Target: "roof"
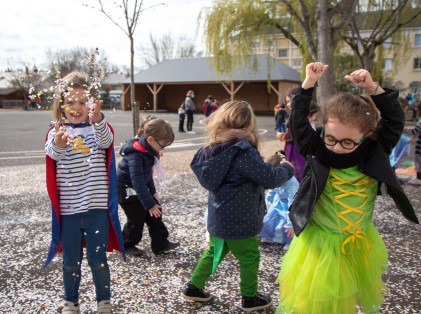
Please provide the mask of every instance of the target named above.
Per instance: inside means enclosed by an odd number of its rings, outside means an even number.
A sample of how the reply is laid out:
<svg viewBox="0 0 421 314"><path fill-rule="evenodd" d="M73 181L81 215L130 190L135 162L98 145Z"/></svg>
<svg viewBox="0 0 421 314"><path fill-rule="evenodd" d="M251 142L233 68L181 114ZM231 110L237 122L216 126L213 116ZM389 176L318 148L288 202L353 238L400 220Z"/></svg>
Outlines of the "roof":
<svg viewBox="0 0 421 314"><path fill-rule="evenodd" d="M17 88L0 88L0 95L5 96L9 95L15 92L19 91L19 89Z"/></svg>
<svg viewBox="0 0 421 314"><path fill-rule="evenodd" d="M111 74L107 74L101 81L101 84L104 85L118 85L120 84L128 78L128 76L122 73L109 73Z"/></svg>
<svg viewBox="0 0 421 314"><path fill-rule="evenodd" d="M217 73L213 64L213 58L209 57L173 59L166 60L146 70L142 71L135 75L134 79L135 83L203 83L227 81L267 81L269 77L273 81L284 81L301 82L301 78L300 73L272 57L265 54L255 55L258 69L254 70L252 65L255 59L251 56L247 64L243 64L239 67L235 68L231 74ZM123 83L129 83L131 79L126 79Z"/></svg>

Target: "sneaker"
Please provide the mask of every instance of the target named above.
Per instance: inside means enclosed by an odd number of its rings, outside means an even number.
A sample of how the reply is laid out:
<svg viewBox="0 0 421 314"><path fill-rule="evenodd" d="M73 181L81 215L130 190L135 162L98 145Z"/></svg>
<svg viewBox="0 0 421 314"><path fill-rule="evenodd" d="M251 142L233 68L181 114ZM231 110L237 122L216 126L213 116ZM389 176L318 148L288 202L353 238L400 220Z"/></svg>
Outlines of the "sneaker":
<svg viewBox="0 0 421 314"><path fill-rule="evenodd" d="M178 242L169 242L167 246L167 247L164 248L158 251L154 252L155 255L163 254L167 252L173 251L180 246L180 243Z"/></svg>
<svg viewBox="0 0 421 314"><path fill-rule="evenodd" d="M104 300L99 302L98 303L97 308L98 314L112 314L112 306L110 300Z"/></svg>
<svg viewBox="0 0 421 314"><path fill-rule="evenodd" d="M421 180L416 178L413 179L407 182L410 184L413 185L421 185Z"/></svg>
<svg viewBox="0 0 421 314"><path fill-rule="evenodd" d="M212 298L210 294L206 292L202 289L200 289L195 286L190 282L189 281L186 285L184 290L182 294L182 297L187 300L202 302L206 302L210 300Z"/></svg>
<svg viewBox="0 0 421 314"><path fill-rule="evenodd" d="M132 246L134 247L129 247L125 248L125 252L127 255L134 256L139 256L144 254L144 251L137 248L138 247Z"/></svg>
<svg viewBox="0 0 421 314"><path fill-rule="evenodd" d="M76 304L70 301L65 301L63 308L62 314L80 314L80 308L79 304Z"/></svg>
<svg viewBox="0 0 421 314"><path fill-rule="evenodd" d="M258 293L255 297L250 297L242 296L242 304L241 309L245 311L245 312L249 312L267 308L272 305L272 301L270 297Z"/></svg>
<svg viewBox="0 0 421 314"><path fill-rule="evenodd" d="M290 244L285 244L284 246L283 244L283 249L284 251L288 251L288 250L290 246Z"/></svg>

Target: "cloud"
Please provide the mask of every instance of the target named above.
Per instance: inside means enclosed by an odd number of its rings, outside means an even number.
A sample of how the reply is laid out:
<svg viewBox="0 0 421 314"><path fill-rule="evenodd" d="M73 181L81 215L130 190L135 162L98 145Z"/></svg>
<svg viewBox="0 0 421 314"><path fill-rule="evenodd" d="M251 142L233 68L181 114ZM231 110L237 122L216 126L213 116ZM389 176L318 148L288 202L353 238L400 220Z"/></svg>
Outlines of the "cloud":
<svg viewBox="0 0 421 314"><path fill-rule="evenodd" d="M26 59L40 63L45 63L46 50L70 49L76 47L97 47L107 55L111 63L128 66L130 62L130 48L128 36L101 13L96 10L82 5L86 3L96 6L98 2L94 0L40 0L34 1L14 0L0 2L0 41L0 69L4 68L12 60ZM146 10L141 14L135 35L135 48L148 43L150 32L156 37L169 32L175 37L188 37L200 44L201 40L196 38L196 29L197 17L202 7L211 5L212 0L167 0L165 6L156 6ZM145 8L158 2L150 0L145 2ZM107 1L108 4L115 1Z"/></svg>

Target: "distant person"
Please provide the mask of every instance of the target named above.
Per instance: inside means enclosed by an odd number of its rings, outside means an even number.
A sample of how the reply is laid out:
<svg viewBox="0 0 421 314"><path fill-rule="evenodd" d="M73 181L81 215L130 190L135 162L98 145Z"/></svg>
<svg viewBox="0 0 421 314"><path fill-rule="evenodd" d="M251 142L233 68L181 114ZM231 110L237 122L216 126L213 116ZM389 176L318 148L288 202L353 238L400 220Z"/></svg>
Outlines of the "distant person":
<svg viewBox="0 0 421 314"><path fill-rule="evenodd" d="M191 168L202 186L209 190L207 227L210 235L209 246L199 260L183 292L183 297L188 300L203 302L211 300L211 295L203 290L209 276L215 273L218 265L230 251L240 264L240 290L242 298L241 308L246 311L268 308L272 302L271 298L258 293L258 273L260 256L257 236L262 228L262 222L266 207L264 201L264 188L274 188L284 183L293 176L293 170L291 164L285 161L275 167L264 162L257 148L259 143L253 110L248 103L240 101L229 101L210 116L206 128L205 146L198 150L191 163Z"/></svg>
<svg viewBox="0 0 421 314"><path fill-rule="evenodd" d="M82 273L83 245L86 244L86 254L95 289L98 313L112 313L111 298L110 273L106 251L118 250L122 252L123 244L118 213L118 198L116 186L116 174L113 141L114 137L112 128L105 120L105 116L101 111L102 101L94 98L95 91L86 89L88 77L80 72L73 72L63 78L63 82L67 83L66 90L57 90L52 110L56 126L49 131L45 145L46 158L47 186L52 205L53 219L52 227L53 236L45 267L51 261L56 253L62 251L63 255L63 269L64 301L63 313L80 313L79 296L79 289ZM93 105L88 107L91 100Z"/></svg>
<svg viewBox="0 0 421 314"><path fill-rule="evenodd" d="M172 243L168 240L169 234L167 228L162 219L162 205L158 194L155 187L153 176L162 171L159 161L162 150L173 143L174 139L174 134L172 128L169 123L162 119L158 119L151 117L146 117L139 128L136 138L126 141L120 149L120 154L123 158L118 162L117 175L119 199L119 203L126 215L127 221L123 228L124 246L127 255L136 256L142 255L144 252L137 247L142 238L144 225L146 223L148 227L149 234L151 238L151 249L154 254L161 254L175 249L179 246L179 242Z"/></svg>
<svg viewBox="0 0 421 314"><path fill-rule="evenodd" d="M286 108L286 105L285 104L281 104L279 109L277 111L275 116L276 128L277 133L284 133L286 130L286 122L288 117L288 113L285 108Z"/></svg>
<svg viewBox="0 0 421 314"><path fill-rule="evenodd" d="M178 131L181 132L185 132L184 127L185 115L186 117L185 110L185 104L183 101L178 109L179 123L179 127Z"/></svg>
<svg viewBox="0 0 421 314"><path fill-rule="evenodd" d="M214 103L215 101L212 95L208 95L203 104L203 112L205 116L205 117L209 117L213 112L215 108Z"/></svg>
<svg viewBox="0 0 421 314"><path fill-rule="evenodd" d="M218 100L216 99L214 99L213 106L213 112L215 112L220 106L220 104Z"/></svg>
<svg viewBox="0 0 421 314"><path fill-rule="evenodd" d="M296 196L289 210L289 216L296 235L283 259L279 276L280 302L276 313L356 313L360 306L363 313L379 313L387 289L381 277L388 267L388 254L383 240L373 223L376 199L381 187L391 197L402 214L411 222L419 223L412 206L389 163L388 155L398 140L404 126L404 113L398 102L398 91L383 88L372 80L371 74L366 69L359 69L345 76L346 80L364 90L367 95L356 95L349 93L339 93L323 104L322 126L314 130L308 119L310 104L316 83L329 66L318 62L306 65L306 77L293 100L290 125L296 145L301 153L307 157L308 162Z"/></svg>
<svg viewBox="0 0 421 314"><path fill-rule="evenodd" d="M196 110L195 104L194 103L194 99L195 95L193 90L189 90L187 93L185 101L185 110L187 117L187 124L186 126L188 135L189 134L196 134L196 132L194 132L192 128L194 120L194 113Z"/></svg>
<svg viewBox="0 0 421 314"><path fill-rule="evenodd" d="M273 109L274 109L274 117L279 109L280 109L281 105L280 103L279 103L275 105Z"/></svg>
<svg viewBox="0 0 421 314"><path fill-rule="evenodd" d="M300 182L302 178L302 173L303 173L306 162L305 158L300 153L296 147L295 143L294 143L291 131L288 128L287 131L281 140L285 141L284 152L285 150L286 159L292 163L294 167L294 174L297 180ZM314 130L316 128L316 123L319 109L316 103L312 101L310 107L309 117L309 121Z"/></svg>
<svg viewBox="0 0 421 314"><path fill-rule="evenodd" d="M399 166L399 163L402 158L410 155L410 143L414 140L409 136L404 131L401 135L399 140L393 149L389 156L390 164L394 170ZM405 114L407 114L406 113L408 109L408 103L405 98L399 97L398 100Z"/></svg>
<svg viewBox="0 0 421 314"><path fill-rule="evenodd" d="M405 129L405 130L407 134L415 139L416 138L414 159L416 172L416 177L412 180L408 182L408 183L419 186L421 185L421 102L418 102L417 106L417 110L419 119L414 129Z"/></svg>
<svg viewBox="0 0 421 314"><path fill-rule="evenodd" d="M305 160L303 156L299 153L295 146L292 135L289 129L289 121L287 124L287 129L284 135L280 140L284 141L285 143L284 149L285 153L286 159L292 163L294 167L294 175L299 182L301 181L301 177L305 164ZM292 87L287 93L285 98L286 102L286 106L291 110L291 97L298 91L298 87ZM279 133L278 136L283 134Z"/></svg>
<svg viewBox="0 0 421 314"><path fill-rule="evenodd" d="M413 93L409 92L405 98L405 100L407 100L409 107L412 113L412 117L411 119L412 121L416 121L416 91L415 89Z"/></svg>

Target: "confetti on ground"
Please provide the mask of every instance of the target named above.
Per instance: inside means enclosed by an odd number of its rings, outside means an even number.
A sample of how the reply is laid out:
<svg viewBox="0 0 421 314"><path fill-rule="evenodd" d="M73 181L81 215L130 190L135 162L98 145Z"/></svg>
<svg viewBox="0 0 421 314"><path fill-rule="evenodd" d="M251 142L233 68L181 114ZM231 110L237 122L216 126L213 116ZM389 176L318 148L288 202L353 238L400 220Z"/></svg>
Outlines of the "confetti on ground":
<svg viewBox="0 0 421 314"><path fill-rule="evenodd" d="M137 258L128 256L125 264L116 252L109 254L109 263L112 279L111 284L112 302L115 313L229 313L234 314L244 313L239 309L240 301L238 263L229 255L218 268L217 274L208 281L206 288L215 298L206 304L184 301L181 297L182 290L206 245L203 215L207 201L206 193L186 166L184 172L179 173L167 168L172 161L179 167L184 160L188 166L191 156L184 154L166 153L162 161L168 175L156 184L163 203L164 219L170 232L170 241L181 241L179 249L172 253L156 256L151 253L149 236L146 230L140 246L147 254ZM45 169L43 165L3 167L0 172L0 236L1 240L0 261L2 268L0 274L0 313L60 313L62 309L62 263L61 256L56 257L47 269L42 269L51 238L51 219L50 204L45 187ZM382 307L381 313L421 313L420 259L419 244L421 240L420 226L407 222L398 211L389 197L379 197L376 205L375 222L387 246L389 253L389 269L384 278L388 286L389 292ZM278 287L275 283L280 261L284 253L279 245L261 244L261 260L259 276L259 290L272 296L275 304L264 313L274 313L279 300ZM82 280L80 290L80 301L82 313L96 313L95 293L89 268L85 257L82 263ZM404 188L416 210L418 217L421 217L421 206L420 187L405 185ZM124 212L120 211L121 224L125 222ZM16 178L26 178L22 182Z"/></svg>

